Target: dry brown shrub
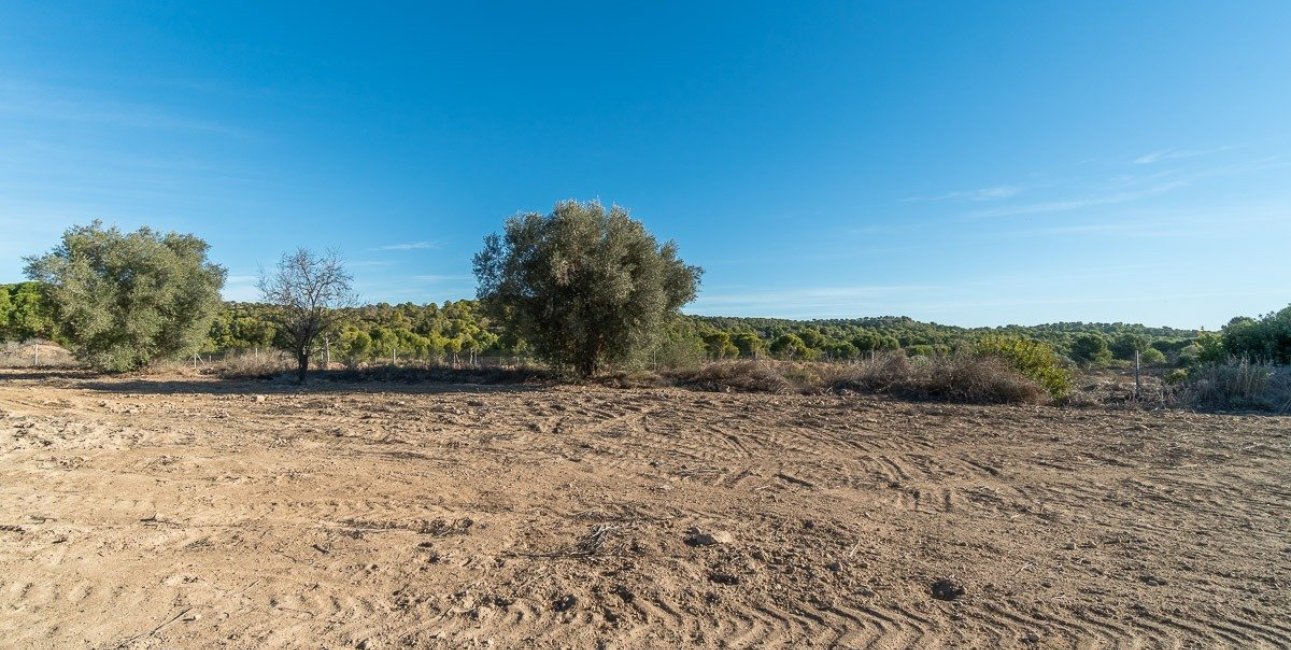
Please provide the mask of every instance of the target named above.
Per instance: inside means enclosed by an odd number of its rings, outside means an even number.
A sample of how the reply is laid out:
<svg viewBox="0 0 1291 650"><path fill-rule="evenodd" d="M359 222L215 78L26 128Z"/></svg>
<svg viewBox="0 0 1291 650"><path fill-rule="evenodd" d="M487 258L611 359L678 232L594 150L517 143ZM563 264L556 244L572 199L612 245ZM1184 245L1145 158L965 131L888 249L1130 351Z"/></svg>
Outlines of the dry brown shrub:
<svg viewBox="0 0 1291 650"><path fill-rule="evenodd" d="M782 393L795 392L800 389L780 371L779 364L774 362L746 360L742 361L712 362L695 369L681 369L669 372L665 375L676 385L693 389L717 392L751 392Z"/></svg>
<svg viewBox="0 0 1291 650"><path fill-rule="evenodd" d="M1263 363L1253 363L1246 360L1233 360L1226 363L1215 364L1192 369L1185 380L1175 388L1172 398L1174 405L1207 409L1255 409L1284 413L1291 412L1291 368Z"/></svg>
<svg viewBox="0 0 1291 650"><path fill-rule="evenodd" d="M23 343L12 342L0 344L0 367L7 368L58 368L62 369L82 367L69 350L48 341L34 339Z"/></svg>
<svg viewBox="0 0 1291 650"><path fill-rule="evenodd" d="M275 353L262 353L258 355L251 353L232 353L226 355L222 358L208 363L199 364L203 374L213 374L223 378L270 378L295 369L294 365L283 355Z"/></svg>
<svg viewBox="0 0 1291 650"><path fill-rule="evenodd" d="M831 391L851 391L870 394L885 394L908 399L973 403L1041 403L1049 401L1049 395L1037 382L1023 375L1000 359L965 355L912 361L897 352L850 364L752 361L712 362L698 369L674 371L665 375L676 385L693 389L720 392L758 392L777 393Z"/></svg>
<svg viewBox="0 0 1291 650"><path fill-rule="evenodd" d="M909 383L915 371L914 365L904 354L892 353L878 356L871 359L849 364L839 364L831 367L828 379L829 388L836 390L848 390L867 393L888 393Z"/></svg>
<svg viewBox="0 0 1291 650"><path fill-rule="evenodd" d="M636 388L656 388L668 385L668 381L663 377L653 372L645 371L619 371L598 376L594 379L596 383L613 388L631 389Z"/></svg>
<svg viewBox="0 0 1291 650"><path fill-rule="evenodd" d="M910 360L897 352L857 363L835 366L827 386L835 390L850 390L858 392L887 394L910 399L972 403L1042 403L1049 399L1047 392L1035 381L1023 375L999 358L966 355Z"/></svg>
<svg viewBox="0 0 1291 650"><path fill-rule="evenodd" d="M1046 390L1036 382L1009 366L1005 361L991 357L981 357L964 355L935 360L917 367L908 390L914 393L910 397L968 403L1032 404L1045 402L1050 398Z"/></svg>

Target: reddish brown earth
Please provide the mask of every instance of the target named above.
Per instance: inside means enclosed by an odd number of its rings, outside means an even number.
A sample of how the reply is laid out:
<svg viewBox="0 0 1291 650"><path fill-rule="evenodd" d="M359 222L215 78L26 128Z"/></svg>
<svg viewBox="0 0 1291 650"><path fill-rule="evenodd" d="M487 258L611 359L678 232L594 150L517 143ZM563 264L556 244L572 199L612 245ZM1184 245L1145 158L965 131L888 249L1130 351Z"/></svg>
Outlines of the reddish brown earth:
<svg viewBox="0 0 1291 650"><path fill-rule="evenodd" d="M182 378L104 379L11 373L0 376L0 638L6 647L596 647L756 646L919 647L1291 647L1291 418L1041 407L985 407L903 403L856 396L726 395L669 390L320 383L302 391L286 384Z"/></svg>

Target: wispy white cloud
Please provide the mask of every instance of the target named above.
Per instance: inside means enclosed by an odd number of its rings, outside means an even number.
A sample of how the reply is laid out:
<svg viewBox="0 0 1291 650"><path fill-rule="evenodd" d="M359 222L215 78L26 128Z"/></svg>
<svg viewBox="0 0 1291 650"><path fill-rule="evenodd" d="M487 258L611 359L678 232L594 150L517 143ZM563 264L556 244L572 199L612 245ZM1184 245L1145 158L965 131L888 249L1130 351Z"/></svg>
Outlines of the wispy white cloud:
<svg viewBox="0 0 1291 650"><path fill-rule="evenodd" d="M1088 196L1079 198L1025 204L978 211L969 214L968 217L987 218L1072 211L1086 208L1111 205L1129 202L1168 192L1188 185L1189 181L1183 179L1150 186L1139 190L1113 192L1108 194Z"/></svg>
<svg viewBox="0 0 1291 650"><path fill-rule="evenodd" d="M251 135L245 131L215 120L184 114L160 105L121 102L68 89L7 81L0 84L0 113L47 121L75 122L133 128L182 131L196 131L243 137Z"/></svg>
<svg viewBox="0 0 1291 650"><path fill-rule="evenodd" d="M704 292L688 312L713 314L734 313L762 313L773 316L789 314L815 314L824 317L859 314L874 310L881 304L890 302L893 297L904 296L933 289L925 286L873 285L803 288L779 290L761 290L725 293L717 292Z"/></svg>
<svg viewBox="0 0 1291 650"><path fill-rule="evenodd" d="M1264 227L1286 222L1291 216L1291 208L1263 210L1258 208L1244 207L1240 209L1200 214L1191 211L1175 215L1155 216L1148 218L1128 216L1119 221L1105 221L1059 225L996 233L1000 236L1027 236L1134 235L1150 237L1154 240L1165 238L1198 237L1212 238L1240 231L1241 228L1252 228Z"/></svg>
<svg viewBox="0 0 1291 650"><path fill-rule="evenodd" d="M1133 161L1134 164L1144 165L1151 164L1163 161L1190 158L1214 154L1237 148L1233 146L1225 146L1209 149L1199 150L1165 149L1152 152L1140 156Z"/></svg>
<svg viewBox="0 0 1291 650"><path fill-rule="evenodd" d="M465 281L474 278L470 275L453 275L431 274L419 275L412 276L414 280L425 282L448 282Z"/></svg>
<svg viewBox="0 0 1291 650"><path fill-rule="evenodd" d="M410 242L393 244L381 246L369 250L388 251L422 250L433 249L437 249L441 247L440 243L425 241L418 241L414 242Z"/></svg>
<svg viewBox="0 0 1291 650"><path fill-rule="evenodd" d="M1022 188L1010 185L1001 185L971 190L955 191L940 195L925 197L910 197L902 200L906 202L968 201L986 201L1006 199L1015 196L1021 192Z"/></svg>

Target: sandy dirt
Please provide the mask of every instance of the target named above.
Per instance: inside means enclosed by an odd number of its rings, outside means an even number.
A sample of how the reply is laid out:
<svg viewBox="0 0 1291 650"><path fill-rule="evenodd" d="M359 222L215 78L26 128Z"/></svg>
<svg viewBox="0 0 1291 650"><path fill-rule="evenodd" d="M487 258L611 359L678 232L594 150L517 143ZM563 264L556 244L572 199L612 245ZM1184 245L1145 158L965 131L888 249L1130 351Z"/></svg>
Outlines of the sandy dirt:
<svg viewBox="0 0 1291 650"><path fill-rule="evenodd" d="M114 379L10 372L0 376L0 637L6 647L680 647L1291 647L1291 418L1073 409L912 404L857 396L726 395L675 390L320 383L305 390L279 383L172 378Z"/></svg>

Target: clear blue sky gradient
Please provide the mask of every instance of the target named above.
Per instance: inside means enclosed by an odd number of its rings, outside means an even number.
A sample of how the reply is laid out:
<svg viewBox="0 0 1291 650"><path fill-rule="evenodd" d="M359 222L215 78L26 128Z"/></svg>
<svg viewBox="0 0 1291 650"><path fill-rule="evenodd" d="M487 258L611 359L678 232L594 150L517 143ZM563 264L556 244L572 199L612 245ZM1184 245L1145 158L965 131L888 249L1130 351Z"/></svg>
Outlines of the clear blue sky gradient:
<svg viewBox="0 0 1291 650"><path fill-rule="evenodd" d="M253 300L256 271L293 247L338 248L349 260L364 299L425 302L474 296L470 260L485 235L517 211L546 211L560 198L598 199L626 206L660 237L678 240L684 259L707 269L693 313L811 318L896 314L960 325L1096 320L1214 328L1236 315L1265 313L1291 302L1291 1L1113 2L352 3L5 3L0 6L0 282L21 279L21 257L49 250L65 227L97 218L128 229L143 225L199 233L231 272L226 297Z"/></svg>

